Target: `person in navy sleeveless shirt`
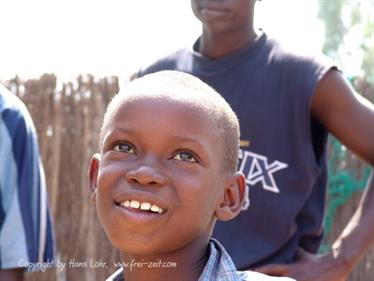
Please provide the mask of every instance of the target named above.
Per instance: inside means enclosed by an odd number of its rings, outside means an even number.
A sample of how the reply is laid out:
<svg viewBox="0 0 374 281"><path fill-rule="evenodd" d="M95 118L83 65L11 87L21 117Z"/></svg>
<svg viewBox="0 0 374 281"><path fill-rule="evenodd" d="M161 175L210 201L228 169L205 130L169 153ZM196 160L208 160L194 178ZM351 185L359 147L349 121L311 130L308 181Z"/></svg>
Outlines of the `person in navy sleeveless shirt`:
<svg viewBox="0 0 374 281"><path fill-rule="evenodd" d="M142 69L137 73L138 77L161 70L178 70L195 75L218 91L228 102L237 114L241 124L240 170L246 175L246 182L249 189L249 208L232 221L216 225L214 236L223 243L239 269L254 269L272 275L293 277L298 280L344 280L374 242L374 186L372 176L358 209L344 231L334 243L331 253L322 257L316 255L323 235L322 224L325 204L327 175L326 158L326 144L328 131L332 133L346 146L370 164L374 164L374 106L355 93L334 64L323 56L308 56L287 51L276 41L268 37L265 33L254 30L253 25L255 0L234 0L216 1L191 0L192 8L196 17L202 22L202 34L191 48L182 49Z"/></svg>

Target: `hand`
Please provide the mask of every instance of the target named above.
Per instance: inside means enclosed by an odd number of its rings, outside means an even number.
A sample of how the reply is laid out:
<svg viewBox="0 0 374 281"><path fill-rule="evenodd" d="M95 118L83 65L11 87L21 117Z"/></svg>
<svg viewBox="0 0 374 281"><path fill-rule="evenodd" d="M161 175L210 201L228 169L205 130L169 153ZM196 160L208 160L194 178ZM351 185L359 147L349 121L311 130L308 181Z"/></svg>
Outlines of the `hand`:
<svg viewBox="0 0 374 281"><path fill-rule="evenodd" d="M350 270L344 263L337 258L332 256L332 254L324 255L318 255L309 253L299 247L296 262L289 264L274 264L256 268L253 270L272 276L285 276L293 278L299 281L346 281L348 277Z"/></svg>

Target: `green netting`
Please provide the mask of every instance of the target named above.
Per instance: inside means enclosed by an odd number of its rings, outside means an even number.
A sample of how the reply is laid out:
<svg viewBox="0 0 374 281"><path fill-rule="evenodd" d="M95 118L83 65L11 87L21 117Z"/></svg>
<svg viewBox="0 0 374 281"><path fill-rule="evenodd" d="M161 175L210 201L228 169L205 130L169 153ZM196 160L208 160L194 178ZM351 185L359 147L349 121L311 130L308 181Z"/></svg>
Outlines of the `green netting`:
<svg viewBox="0 0 374 281"><path fill-rule="evenodd" d="M367 165L357 165L353 168L349 162L350 153L345 148L336 138L330 137L329 141L330 153L329 151L328 174L329 175L328 182L328 198L325 218L324 223L325 236L330 232L333 224L333 221L337 207L343 205L352 197L353 193L364 189L370 172L370 167ZM324 243L320 247L320 252L324 253L330 249L331 245Z"/></svg>

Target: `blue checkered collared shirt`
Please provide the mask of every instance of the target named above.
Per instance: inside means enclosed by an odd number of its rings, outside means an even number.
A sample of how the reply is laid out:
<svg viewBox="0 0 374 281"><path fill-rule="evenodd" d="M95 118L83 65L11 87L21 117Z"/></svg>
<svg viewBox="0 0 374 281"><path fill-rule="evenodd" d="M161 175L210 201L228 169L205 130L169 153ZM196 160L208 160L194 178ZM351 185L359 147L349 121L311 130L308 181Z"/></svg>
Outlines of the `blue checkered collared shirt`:
<svg viewBox="0 0 374 281"><path fill-rule="evenodd" d="M209 243L209 258L207 263L203 271L198 280L199 281L277 281L294 281L296 280L285 277L271 277L260 273L249 271L237 271L233 262L228 254L222 245L215 239L211 239ZM121 268L109 277L106 281L120 281L124 280L123 269Z"/></svg>
<svg viewBox="0 0 374 281"><path fill-rule="evenodd" d="M251 271L237 271L233 262L229 255L221 244L215 239L211 239L209 245L209 250L210 252L208 261L198 281L277 281L275 280L284 281L291 281L294 280L289 278L283 277L272 277L259 273Z"/></svg>

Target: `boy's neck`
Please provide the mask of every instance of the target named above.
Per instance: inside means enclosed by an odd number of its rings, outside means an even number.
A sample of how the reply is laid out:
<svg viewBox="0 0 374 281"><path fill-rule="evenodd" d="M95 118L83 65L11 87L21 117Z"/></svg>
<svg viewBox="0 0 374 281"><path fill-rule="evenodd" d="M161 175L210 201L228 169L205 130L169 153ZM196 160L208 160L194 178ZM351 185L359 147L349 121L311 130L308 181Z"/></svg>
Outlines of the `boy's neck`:
<svg viewBox="0 0 374 281"><path fill-rule="evenodd" d="M252 28L243 28L242 30L238 30L235 32L231 32L219 34L215 34L203 29L202 34L200 38L199 50L198 51L205 56L211 59L216 59L224 56L235 51L240 49L246 45L255 42L258 35L256 31Z"/></svg>
<svg viewBox="0 0 374 281"><path fill-rule="evenodd" d="M197 280L203 271L209 257L208 246L208 240L203 243L199 242L191 244L175 252L152 256L145 256L133 255L125 253L121 255L124 271L125 281L135 281L150 280L154 281L177 280Z"/></svg>

